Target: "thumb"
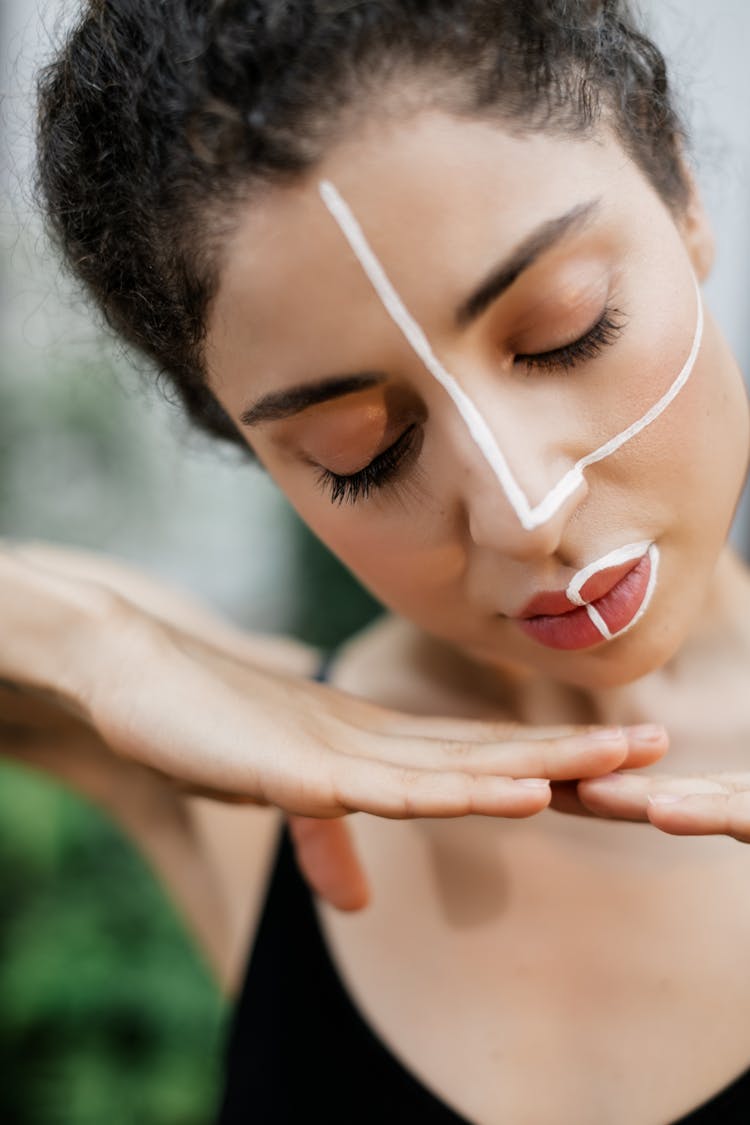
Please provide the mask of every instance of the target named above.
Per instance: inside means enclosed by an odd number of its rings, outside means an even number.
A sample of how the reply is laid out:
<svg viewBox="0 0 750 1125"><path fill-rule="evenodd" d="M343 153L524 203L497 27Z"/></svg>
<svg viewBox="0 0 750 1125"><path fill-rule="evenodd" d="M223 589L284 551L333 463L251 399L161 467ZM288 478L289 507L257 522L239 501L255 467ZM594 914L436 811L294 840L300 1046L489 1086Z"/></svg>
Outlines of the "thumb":
<svg viewBox="0 0 750 1125"><path fill-rule="evenodd" d="M337 909L345 911L355 911L363 909L370 902L370 888L354 846L349 828L344 818L319 819L291 814L288 818L289 828L300 870L314 891Z"/></svg>

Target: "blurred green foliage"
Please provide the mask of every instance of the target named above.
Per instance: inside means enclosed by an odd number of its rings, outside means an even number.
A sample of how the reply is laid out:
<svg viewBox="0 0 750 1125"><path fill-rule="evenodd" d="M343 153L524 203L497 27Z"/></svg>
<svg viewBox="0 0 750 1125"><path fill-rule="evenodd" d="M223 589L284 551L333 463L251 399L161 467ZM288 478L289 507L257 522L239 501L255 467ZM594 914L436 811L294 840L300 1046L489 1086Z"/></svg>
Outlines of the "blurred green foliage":
<svg viewBox="0 0 750 1125"><path fill-rule="evenodd" d="M47 779L5 762L0 767L0 1052L0 1120L19 1125L89 1125L139 1122L157 1125L206 1125L216 1101L225 1007L211 979L154 878L128 841L98 812Z"/></svg>
<svg viewBox="0 0 750 1125"><path fill-rule="evenodd" d="M297 570L300 576L298 593L291 623L291 631L302 640L325 650L331 650L380 614L381 606L309 530L296 516L292 531Z"/></svg>
<svg viewBox="0 0 750 1125"><path fill-rule="evenodd" d="M128 840L98 811L43 776L0 761L0 1074L0 1121L24 1125L209 1125L216 1112L227 1010L209 974L158 883ZM147 404L135 390L127 391L113 373L93 362L74 371L46 369L42 376L0 377L0 533L119 549L135 529L156 539L161 523L153 486L160 470L159 457L144 436ZM377 604L289 510L284 509L298 581L290 599L291 632L324 649L331 649L380 611Z"/></svg>

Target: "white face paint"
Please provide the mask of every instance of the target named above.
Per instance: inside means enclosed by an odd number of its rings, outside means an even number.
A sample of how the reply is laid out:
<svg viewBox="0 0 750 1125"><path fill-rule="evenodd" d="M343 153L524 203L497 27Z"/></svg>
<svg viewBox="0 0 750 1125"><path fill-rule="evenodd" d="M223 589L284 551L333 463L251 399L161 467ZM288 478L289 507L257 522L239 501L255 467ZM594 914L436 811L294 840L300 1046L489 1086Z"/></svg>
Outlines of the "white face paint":
<svg viewBox="0 0 750 1125"><path fill-rule="evenodd" d="M605 640L611 640L622 635L628 631L642 618L649 606L655 589L659 563L659 551L656 544L645 541L615 549L582 569L576 574L567 587L566 594L572 604L579 607L586 606L588 617ZM647 553L650 563L649 579L641 605L630 621L617 632L612 633L595 606L586 602L581 596L580 591L587 581L595 574L603 570L631 561L639 560Z"/></svg>
<svg viewBox="0 0 750 1125"><path fill-rule="evenodd" d="M536 505L532 505L514 476L488 425L473 402L435 355L425 333L406 308L372 249L350 208L330 181L320 181L319 192L323 202L341 230L386 310L426 368L449 394L474 441L490 467L523 528L530 531L549 521L583 481L584 470L614 453L658 418L682 390L694 368L702 340L704 319L702 299L696 278L697 316L695 334L689 354L681 370L669 388L643 416L624 430L576 462ZM580 589L593 574L618 564L649 554L651 569L647 590L642 604L632 620L616 634L612 634L594 606L588 606L588 615L605 640L610 640L631 628L645 613L655 588L659 555L655 544L641 543L620 548L584 568L574 577L567 590L568 598L576 607L587 604L580 598Z"/></svg>

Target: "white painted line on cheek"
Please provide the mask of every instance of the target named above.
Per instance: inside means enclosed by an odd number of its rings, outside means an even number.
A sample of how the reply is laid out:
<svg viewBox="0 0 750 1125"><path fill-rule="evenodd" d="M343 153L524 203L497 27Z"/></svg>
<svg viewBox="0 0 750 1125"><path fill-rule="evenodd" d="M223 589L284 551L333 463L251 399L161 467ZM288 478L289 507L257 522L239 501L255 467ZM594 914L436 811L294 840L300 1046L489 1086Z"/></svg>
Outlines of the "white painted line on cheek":
<svg viewBox="0 0 750 1125"><path fill-rule="evenodd" d="M477 446L497 478L524 529L531 530L549 521L584 480L584 469L608 457L653 422L671 403L687 382L699 353L704 323L702 299L697 279L693 274L697 302L697 322L692 347L683 368L668 390L639 420L592 452L579 460L553 487L536 507L532 507L513 475L508 464L493 435L477 408L435 355L424 332L406 308L371 248L350 208L330 181L321 181L318 186L321 198L345 237L385 308L425 366L451 397Z"/></svg>
<svg viewBox="0 0 750 1125"><path fill-rule="evenodd" d="M693 275L697 301L697 318L695 334L689 355L681 371L665 394L636 422L593 452L578 461L573 470L581 470L609 456L657 419L676 397L686 384L695 364L699 351L703 333L704 323L703 303L697 278Z"/></svg>

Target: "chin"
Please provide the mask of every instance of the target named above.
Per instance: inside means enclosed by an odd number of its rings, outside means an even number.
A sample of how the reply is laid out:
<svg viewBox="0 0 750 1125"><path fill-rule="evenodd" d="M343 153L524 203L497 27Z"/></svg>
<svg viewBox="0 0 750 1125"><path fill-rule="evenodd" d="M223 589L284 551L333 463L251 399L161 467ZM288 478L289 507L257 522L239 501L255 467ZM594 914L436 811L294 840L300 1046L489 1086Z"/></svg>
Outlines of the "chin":
<svg viewBox="0 0 750 1125"><path fill-rule="evenodd" d="M674 659L684 642L686 633L671 626L660 629L658 622L644 623L644 628L636 627L631 633L595 647L584 656L580 655L566 666L564 661L559 661L554 672L550 671L551 677L559 682L594 690L601 690L623 687L661 670Z"/></svg>
<svg viewBox="0 0 750 1125"><path fill-rule="evenodd" d="M471 653L472 658L489 667L508 680L519 682L540 678L586 690L602 690L623 687L662 669L675 657L686 638L689 629L677 627L673 621L666 623L655 616L638 623L629 633L574 653L523 644L523 652L498 654L484 650Z"/></svg>

